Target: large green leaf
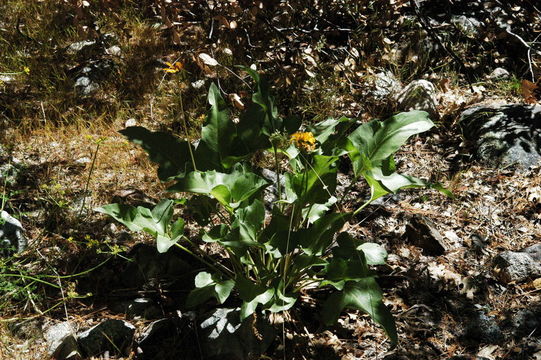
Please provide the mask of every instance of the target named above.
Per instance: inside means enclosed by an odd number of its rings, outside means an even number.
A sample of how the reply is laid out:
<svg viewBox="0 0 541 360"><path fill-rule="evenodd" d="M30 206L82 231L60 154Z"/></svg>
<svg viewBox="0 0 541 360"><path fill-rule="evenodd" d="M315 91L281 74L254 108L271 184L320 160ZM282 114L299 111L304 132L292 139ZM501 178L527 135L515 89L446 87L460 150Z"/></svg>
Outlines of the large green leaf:
<svg viewBox="0 0 541 360"><path fill-rule="evenodd" d="M240 312L241 321L252 314L256 309L259 303L263 305L268 303L272 298L275 292L274 288L267 288L266 286L258 285L247 279L239 275L236 280L236 287L239 292L239 296L243 301L241 308L241 314Z"/></svg>
<svg viewBox="0 0 541 360"><path fill-rule="evenodd" d="M316 221L307 229L303 229L299 231L299 243L305 254L309 255L320 256L324 254L332 242L335 234L339 231L348 219L351 214L331 213L320 218Z"/></svg>
<svg viewBox="0 0 541 360"><path fill-rule="evenodd" d="M247 67L241 67L255 80L257 91L253 94L252 99L253 103L258 104L261 108L264 115L262 126L262 132L268 136L277 131L282 130L282 121L278 116L278 111L274 103L274 99L270 94L269 83L255 71Z"/></svg>
<svg viewBox="0 0 541 360"><path fill-rule="evenodd" d="M407 140L411 136L428 130L434 125L428 117L427 113L423 111L411 111L398 114L382 122L377 120L361 125L352 133L348 137L350 143L347 147L357 175L363 168L364 163L358 163L365 161L358 155L362 154L368 159L373 166L379 167L382 162L398 150Z"/></svg>
<svg viewBox="0 0 541 360"><path fill-rule="evenodd" d="M221 169L230 163L224 159L231 155L233 142L236 135L236 131L234 123L229 118L229 113L225 101L221 96L218 88L215 84L211 84L208 95L208 101L211 107L207 115L206 121L201 131L201 139L195 153L198 170L204 170Z"/></svg>
<svg viewBox="0 0 541 360"><path fill-rule="evenodd" d="M313 133L318 143L320 143L323 154L341 155L342 151L335 152L335 149L339 143L343 140L345 133L355 124L355 120L344 117L337 119L328 119L308 127L308 131Z"/></svg>
<svg viewBox="0 0 541 360"><path fill-rule="evenodd" d="M346 308L361 310L370 315L373 320L382 326L391 340L391 345L396 346L398 339L395 323L391 313L387 307L382 303L382 293L378 285L373 277L369 277L356 281L347 282L342 291L337 292L332 294L323 305L322 314L322 320L329 325L334 323L338 318L342 310Z"/></svg>
<svg viewBox="0 0 541 360"><path fill-rule="evenodd" d="M368 265L385 265L387 258L387 252L384 247L378 244L374 243L363 243L356 248L364 253Z"/></svg>
<svg viewBox="0 0 541 360"><path fill-rule="evenodd" d="M301 204L324 203L331 197L335 190L336 186L336 178L337 170L335 163L339 157L332 156L314 155L312 164L305 171L295 174L287 173L285 186L287 201L291 202L296 201Z"/></svg>
<svg viewBox="0 0 541 360"><path fill-rule="evenodd" d="M236 208L242 202L248 199L268 185L267 181L244 167L237 165L230 174L222 173L213 170L204 172L196 171L190 173L173 186L168 190L175 191L189 192L201 194L212 195L225 206L229 208Z"/></svg>
<svg viewBox="0 0 541 360"><path fill-rule="evenodd" d="M173 213L173 200L164 199L151 210L147 208L140 206L136 208L132 206L120 204L110 204L95 209L95 211L107 214L111 216L126 226L133 232L144 231L155 237L157 241L157 248L160 253L166 252L169 248L181 239L184 227L184 222L181 218L173 224L169 224Z"/></svg>
<svg viewBox="0 0 541 360"><path fill-rule="evenodd" d="M204 302L213 297L217 299L222 304L226 301L235 285L235 281L231 279L225 280L221 280L215 275L202 271L195 278L195 284L196 288L189 293L186 304L187 307L194 307Z"/></svg>
<svg viewBox="0 0 541 360"><path fill-rule="evenodd" d="M108 215L112 217L124 225L130 230L136 232L141 231L143 227L139 223L137 219L139 212L135 207L128 205L115 203L102 206L94 209L95 211L103 213Z"/></svg>
<svg viewBox="0 0 541 360"><path fill-rule="evenodd" d="M272 217L270 222L263 231L262 238L268 253L272 254L276 259L284 255L288 252L296 248L298 241L297 231L290 231L290 217L281 213L277 206L274 206L272 212Z"/></svg>
<svg viewBox="0 0 541 360"><path fill-rule="evenodd" d="M119 131L132 142L139 145L148 153L150 160L158 164L158 176L161 180L165 181L177 176L183 176L188 171L192 169L189 146L192 146L186 141L182 141L170 134L159 132L152 132L142 127L135 126Z"/></svg>
<svg viewBox="0 0 541 360"><path fill-rule="evenodd" d="M337 257L333 257L326 267L324 279L321 284L321 286L332 284L337 290L342 290L346 282L351 281L359 281L369 276L370 272L364 256L361 252L358 259L350 258L352 259L345 259Z"/></svg>
<svg viewBox="0 0 541 360"><path fill-rule="evenodd" d="M265 209L263 203L257 199L248 206L237 209L235 213L236 219L233 224L233 226L238 226L239 230L239 235L242 241L253 242L257 242L259 234L262 231L265 217Z"/></svg>

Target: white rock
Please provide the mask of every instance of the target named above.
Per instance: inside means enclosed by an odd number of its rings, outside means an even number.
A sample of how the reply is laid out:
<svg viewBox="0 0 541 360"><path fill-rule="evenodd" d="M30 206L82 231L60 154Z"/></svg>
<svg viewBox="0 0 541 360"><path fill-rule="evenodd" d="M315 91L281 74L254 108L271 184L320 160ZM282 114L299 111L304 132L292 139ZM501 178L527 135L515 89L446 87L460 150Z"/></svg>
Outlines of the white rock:
<svg viewBox="0 0 541 360"><path fill-rule="evenodd" d="M416 80L413 81L400 91L395 98L398 104L397 103L399 111L420 110L427 111L432 119L439 119L439 114L437 110L436 87L430 82L426 80Z"/></svg>

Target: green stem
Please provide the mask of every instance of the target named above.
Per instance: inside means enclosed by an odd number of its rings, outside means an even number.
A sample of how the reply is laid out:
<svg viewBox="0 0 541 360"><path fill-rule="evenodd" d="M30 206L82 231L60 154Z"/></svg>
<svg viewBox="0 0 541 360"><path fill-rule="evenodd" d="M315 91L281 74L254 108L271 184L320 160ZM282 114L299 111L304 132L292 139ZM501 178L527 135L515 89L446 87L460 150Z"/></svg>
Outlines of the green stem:
<svg viewBox="0 0 541 360"><path fill-rule="evenodd" d="M80 217L84 209L86 200L86 196L91 178L95 165L97 157L97 156L101 142L101 140L98 140L96 144L96 148L93 157L88 177L86 182L84 191L83 195L83 199L79 213Z"/></svg>
<svg viewBox="0 0 541 360"><path fill-rule="evenodd" d="M41 283L55 288L59 288L59 286L55 284L51 283L36 277L26 275L18 274L0 274L0 277L17 277L19 278L26 279Z"/></svg>
<svg viewBox="0 0 541 360"><path fill-rule="evenodd" d="M200 255L196 254L187 248L183 246L178 243L175 243L175 245L196 259L215 271L227 276L231 278L234 278L235 273L226 267L222 265L221 264L222 269L218 269L215 265L211 263L203 258L207 255L204 254ZM186 236L183 236L183 239L187 241L190 245L195 246Z"/></svg>
<svg viewBox="0 0 541 360"><path fill-rule="evenodd" d="M185 134L186 139L189 152L191 158L192 164L194 171L198 171L197 170L195 159L188 135L187 123L184 109L183 102L182 93L179 95L181 112L181 117Z"/></svg>
<svg viewBox="0 0 541 360"><path fill-rule="evenodd" d="M282 198L282 191L280 178L281 172L280 166L278 158L277 149L275 145L273 144L274 157L275 163L275 168L277 179L278 200L279 202ZM280 203L278 204L280 211Z"/></svg>
<svg viewBox="0 0 541 360"><path fill-rule="evenodd" d="M372 202L371 200L370 200L366 202L352 213L352 217L353 216L357 215L360 211Z"/></svg>

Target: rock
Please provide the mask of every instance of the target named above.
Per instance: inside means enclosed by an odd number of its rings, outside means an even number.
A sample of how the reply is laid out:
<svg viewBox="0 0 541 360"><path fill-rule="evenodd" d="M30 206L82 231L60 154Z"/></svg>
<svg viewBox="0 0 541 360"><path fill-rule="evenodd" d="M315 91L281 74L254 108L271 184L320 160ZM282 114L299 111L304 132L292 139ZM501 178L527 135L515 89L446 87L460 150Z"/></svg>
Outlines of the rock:
<svg viewBox="0 0 541 360"><path fill-rule="evenodd" d="M417 110L427 111L432 119L439 119L439 114L437 110L436 87L430 82L426 80L415 80L410 83L395 96L397 103L398 110L402 111Z"/></svg>
<svg viewBox="0 0 541 360"><path fill-rule="evenodd" d="M48 355L56 359L75 359L80 358L79 348L77 343L75 327L72 322L67 321L56 324L44 329L44 337L47 343L48 351Z"/></svg>
<svg viewBox="0 0 541 360"><path fill-rule="evenodd" d="M22 167L20 163L14 162L12 158L8 161L0 159L0 161L4 162L0 167L0 184L4 184L11 185L16 184L19 179L21 175L22 171Z"/></svg>
<svg viewBox="0 0 541 360"><path fill-rule="evenodd" d="M254 314L247 318L241 323L240 320L240 309L236 309L218 308L205 316L200 323L201 333L201 348L206 359L236 359L240 360L256 358L266 350L274 339L274 329L262 315L258 315L254 323Z"/></svg>
<svg viewBox="0 0 541 360"><path fill-rule="evenodd" d="M134 118L129 118L125 123L125 127L129 127L136 126L137 124L137 120Z"/></svg>
<svg viewBox="0 0 541 360"><path fill-rule="evenodd" d="M0 75L0 84L2 83L6 83L15 82L16 80L16 76L14 75Z"/></svg>
<svg viewBox="0 0 541 360"><path fill-rule="evenodd" d="M504 338L503 334L494 317L488 316L481 312L477 312L469 321L464 334L465 338L469 341L474 341L483 343L496 344L500 343Z"/></svg>
<svg viewBox="0 0 541 360"><path fill-rule="evenodd" d="M163 316L162 311L155 301L151 299L147 298L138 298L131 300L113 304L109 307L112 311L120 313L125 313L128 318L137 319L143 318L146 319L153 319Z"/></svg>
<svg viewBox="0 0 541 360"><path fill-rule="evenodd" d="M86 76L82 76L78 78L77 78L75 82L74 87L76 91L79 95L86 96L87 96L93 93L99 89L99 85L93 82L92 82L90 78Z"/></svg>
<svg viewBox="0 0 541 360"><path fill-rule="evenodd" d="M194 82L191 82L191 86L195 89L199 89L203 87L205 84L205 80L198 80Z"/></svg>
<svg viewBox="0 0 541 360"><path fill-rule="evenodd" d="M526 248L521 251L528 254L532 257L532 259L535 261L539 263L541 263L541 243L539 243Z"/></svg>
<svg viewBox="0 0 541 360"><path fill-rule="evenodd" d="M400 89L400 83L392 73L387 71L388 72L381 72L375 75L371 80L371 89L370 96L374 98L375 100L380 101L384 100L392 96L397 93Z"/></svg>
<svg viewBox="0 0 541 360"><path fill-rule="evenodd" d="M483 25L483 23L473 17L468 17L464 15L452 15L450 22L458 28L464 34L469 37L475 37L479 35L479 30Z"/></svg>
<svg viewBox="0 0 541 360"><path fill-rule="evenodd" d="M511 317L511 325L513 328L513 334L517 337L534 336L539 336L541 333L541 311L540 307L535 309L521 309Z"/></svg>
<svg viewBox="0 0 541 360"><path fill-rule="evenodd" d="M122 320L111 320L106 320L95 326L77 335L78 343L84 357L98 356L106 352L113 353L119 355L127 356L131 348L135 331L135 327L131 324Z"/></svg>
<svg viewBox="0 0 541 360"><path fill-rule="evenodd" d="M500 253L494 260L494 265L497 276L500 280L506 283L513 282L519 282L541 276L541 262L539 250L541 249L541 244L537 244L519 252L507 251Z"/></svg>
<svg viewBox="0 0 541 360"><path fill-rule="evenodd" d="M84 157L80 158L74 161L77 163L80 164L85 164L90 163L93 161L88 157Z"/></svg>
<svg viewBox="0 0 541 360"><path fill-rule="evenodd" d="M526 169L538 163L541 158L540 152L541 140L541 106L537 105L530 106L513 104L493 107L473 107L463 112L460 117L460 123L464 136L473 146L476 158L487 166L499 167L515 166L519 169Z"/></svg>
<svg viewBox="0 0 541 360"><path fill-rule="evenodd" d="M5 211L1 211L0 216L1 220L4 222L0 229L0 248L7 250L7 253L11 253L13 249L17 252L21 252L25 250L27 245L27 241L24 235L24 229L20 221L16 219L11 216Z"/></svg>
<svg viewBox="0 0 541 360"><path fill-rule="evenodd" d="M448 246L442 235L435 227L434 223L429 219L423 216L415 215L406 226L406 230L405 234L409 241L416 246L421 247L427 255L437 256L442 255L448 250Z"/></svg>
<svg viewBox="0 0 541 360"><path fill-rule="evenodd" d="M149 359L178 360L176 359L197 359L201 358L199 347L194 345L198 341L197 336L194 330L191 326L191 321L188 316L161 319L153 322L145 329L138 342L138 357L144 360Z"/></svg>
<svg viewBox="0 0 541 360"><path fill-rule="evenodd" d="M13 335L21 339L29 340L33 340L43 337L43 333L41 329L41 321L38 319L27 319L18 321L20 320L8 323L8 328Z"/></svg>
<svg viewBox="0 0 541 360"><path fill-rule="evenodd" d="M119 46L115 45L113 45L105 50L106 54L114 56L120 56L122 52L121 48Z"/></svg>
<svg viewBox="0 0 541 360"><path fill-rule="evenodd" d="M88 96L99 90L99 83L107 79L114 69L115 65L110 59L99 59L101 60L91 62L76 73L74 88L78 95L83 96Z"/></svg>
<svg viewBox="0 0 541 360"><path fill-rule="evenodd" d="M78 42L75 42L68 46L67 51L68 54L73 55L90 48L94 48L97 44L96 41L82 41Z"/></svg>
<svg viewBox="0 0 541 360"><path fill-rule="evenodd" d="M490 74L486 76L486 78L491 80L498 79L506 79L510 77L511 76L509 72L505 69L500 67L496 68L490 73Z"/></svg>
<svg viewBox="0 0 541 360"><path fill-rule="evenodd" d="M268 211L272 210L273 205L278 199L278 187L277 189L278 178L277 173L273 171L268 169L261 169L261 175L270 182L271 185L265 188L264 193L264 203ZM282 190L283 192L285 188L285 177L282 173L279 177Z"/></svg>

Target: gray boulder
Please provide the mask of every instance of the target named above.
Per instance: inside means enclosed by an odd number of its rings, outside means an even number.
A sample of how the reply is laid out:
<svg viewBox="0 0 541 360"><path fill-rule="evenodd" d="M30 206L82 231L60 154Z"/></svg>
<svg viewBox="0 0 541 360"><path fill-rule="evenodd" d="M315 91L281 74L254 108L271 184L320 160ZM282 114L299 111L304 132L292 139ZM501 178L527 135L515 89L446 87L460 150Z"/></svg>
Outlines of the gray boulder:
<svg viewBox="0 0 541 360"><path fill-rule="evenodd" d="M55 359L75 359L80 358L79 348L77 343L75 327L73 323L67 321L65 322L58 323L44 329L44 335L47 345L48 355Z"/></svg>
<svg viewBox="0 0 541 360"><path fill-rule="evenodd" d="M473 107L463 112L460 117L460 123L464 136L473 146L476 158L484 164L493 167L502 167L515 166L519 169L526 169L538 163L541 158L540 150L541 146L541 106L537 105L530 106L514 104L494 107Z"/></svg>
<svg viewBox="0 0 541 360"><path fill-rule="evenodd" d="M369 95L376 100L379 101L385 100L390 97L396 94L400 89L400 83L392 73L387 71L388 72L381 72L373 76L369 81L372 89Z"/></svg>
<svg viewBox="0 0 541 360"><path fill-rule="evenodd" d="M425 216L415 215L406 226L406 230L405 234L409 241L415 245L423 249L423 252L428 255L435 256L443 255L448 250L449 246L441 234L436 228L435 224Z"/></svg>
<svg viewBox="0 0 541 360"><path fill-rule="evenodd" d="M182 316L161 319L153 322L144 330L138 342L138 359L146 360L147 359L179 360L186 359L201 359L200 348L193 345L198 343L197 335L191 325L193 320L188 316L183 314Z"/></svg>
<svg viewBox="0 0 541 360"><path fill-rule="evenodd" d="M240 309L235 309L219 308L206 315L202 320L200 324L201 332L201 345L206 359L219 359L228 358L241 360L257 358L261 354L269 347L274 338L274 328L259 314L254 322L253 314L242 322L240 320Z"/></svg>
<svg viewBox="0 0 541 360"><path fill-rule="evenodd" d="M541 308L535 308L533 309L522 309L517 312L511 317L510 321L513 328L513 335L517 337L534 336L538 336L541 332Z"/></svg>
<svg viewBox="0 0 541 360"><path fill-rule="evenodd" d="M432 119L439 119L439 114L437 108L437 100L436 96L437 92L436 87L430 82L426 80L415 80L410 83L397 94L395 98L399 111L422 110L428 112Z"/></svg>
<svg viewBox="0 0 541 360"><path fill-rule="evenodd" d="M0 248L3 249L3 252L8 254L13 252L13 250L17 252L21 252L25 250L27 246L27 241L24 235L24 229L20 221L11 216L5 211L1 211L0 218L3 223L0 227Z"/></svg>
<svg viewBox="0 0 541 360"><path fill-rule="evenodd" d="M477 312L474 316L471 317L467 326L464 334L465 338L469 341L474 341L483 343L496 344L501 343L504 338L503 333L499 326L494 317L488 316L481 312Z"/></svg>
<svg viewBox="0 0 541 360"><path fill-rule="evenodd" d="M511 74L505 69L501 67L497 67L488 75L486 77L487 79L492 80L496 80L507 79L511 77Z"/></svg>
<svg viewBox="0 0 541 360"><path fill-rule="evenodd" d="M495 271L500 280L506 283L511 282L519 282L541 276L541 244L536 244L519 252L507 251L503 252L497 256L494 260Z"/></svg>
<svg viewBox="0 0 541 360"><path fill-rule="evenodd" d="M464 34L469 37L476 37L479 33L480 28L483 26L483 23L473 17L468 17L464 15L452 15L450 22L458 28Z"/></svg>
<svg viewBox="0 0 541 360"><path fill-rule="evenodd" d="M83 355L87 357L98 356L106 352L118 355L127 356L130 351L135 331L135 327L131 324L122 320L111 320L106 320L95 326L77 335L78 343Z"/></svg>

